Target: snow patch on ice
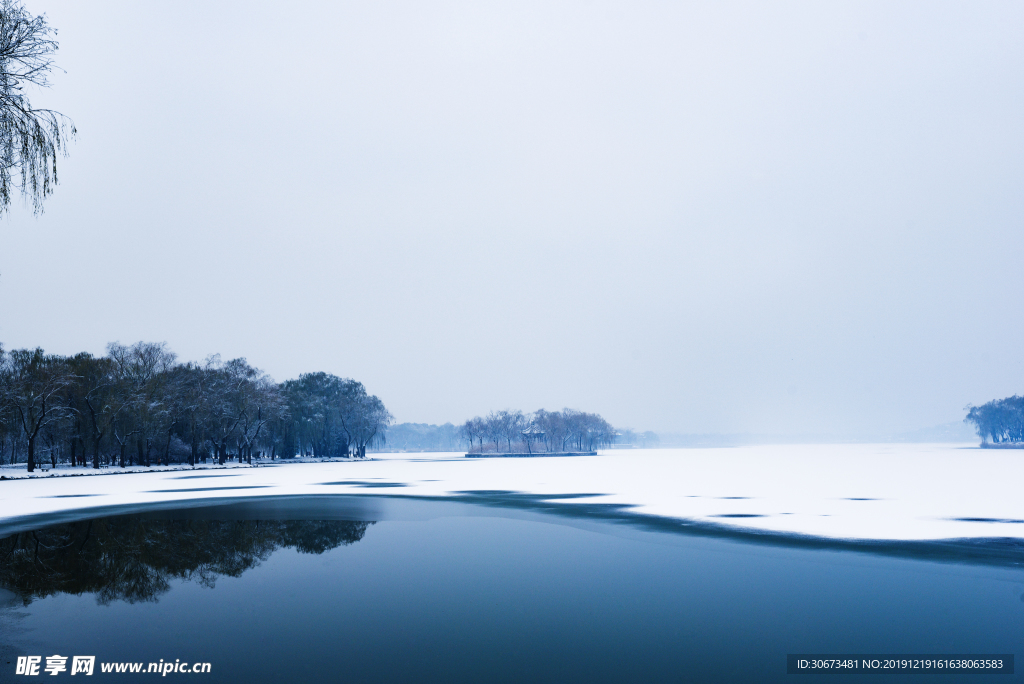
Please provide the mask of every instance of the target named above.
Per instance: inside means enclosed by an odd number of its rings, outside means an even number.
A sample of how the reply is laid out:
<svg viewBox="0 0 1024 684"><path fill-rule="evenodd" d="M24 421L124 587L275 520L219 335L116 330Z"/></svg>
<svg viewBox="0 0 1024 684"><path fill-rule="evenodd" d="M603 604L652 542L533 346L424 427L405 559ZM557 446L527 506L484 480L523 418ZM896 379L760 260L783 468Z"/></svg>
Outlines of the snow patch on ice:
<svg viewBox="0 0 1024 684"><path fill-rule="evenodd" d="M1005 537L1024 540L1024 500L1019 491L1024 475L1024 453L1011 450L984 450L965 444L756 445L726 449L613 450L594 456L558 459L464 459L462 453L423 455L377 454L373 460L325 463L279 464L275 467L232 466L230 473L197 472L183 477L180 470L158 469L115 477L38 477L0 482L0 521L95 507L98 499L81 495L102 496L103 505L165 504L225 497L355 494L362 496L465 497L516 493L563 506L616 507L638 514L719 524L754 531L805 534L831 538L895 540ZM189 477L207 477L218 474L233 475L230 487L184 487ZM158 489L162 480L175 489Z"/></svg>

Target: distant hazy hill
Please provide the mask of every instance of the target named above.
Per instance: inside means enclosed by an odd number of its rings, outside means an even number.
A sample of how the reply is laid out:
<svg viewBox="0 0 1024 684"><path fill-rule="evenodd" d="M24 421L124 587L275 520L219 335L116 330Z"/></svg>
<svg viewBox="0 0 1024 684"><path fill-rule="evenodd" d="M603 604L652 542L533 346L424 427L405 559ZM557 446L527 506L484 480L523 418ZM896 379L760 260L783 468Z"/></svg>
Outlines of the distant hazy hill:
<svg viewBox="0 0 1024 684"><path fill-rule="evenodd" d="M465 446L457 436L457 428L452 424L437 425L413 423L401 423L389 427L386 434L386 445L377 451L459 451Z"/></svg>
<svg viewBox="0 0 1024 684"><path fill-rule="evenodd" d="M964 422L960 421L904 433L893 436L892 441L899 442L980 442L980 438L974 428L974 427Z"/></svg>
<svg viewBox="0 0 1024 684"><path fill-rule="evenodd" d="M745 434L698 434L664 433L659 434L661 447L720 447L762 444L839 443L978 443L980 439L972 427L962 422L954 422L902 433L846 436L840 435L783 435Z"/></svg>

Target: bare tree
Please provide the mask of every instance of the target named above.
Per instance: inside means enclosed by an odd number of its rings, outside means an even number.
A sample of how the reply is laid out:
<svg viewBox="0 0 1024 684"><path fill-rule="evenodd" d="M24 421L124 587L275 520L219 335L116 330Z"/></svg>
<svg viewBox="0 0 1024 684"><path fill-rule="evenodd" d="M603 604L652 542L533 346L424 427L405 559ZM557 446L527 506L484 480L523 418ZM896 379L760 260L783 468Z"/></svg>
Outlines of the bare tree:
<svg viewBox="0 0 1024 684"><path fill-rule="evenodd" d="M347 434L357 457L365 458L367 448L384 445L386 437L386 430L394 418L386 409L382 401L376 396L368 395L362 385L358 382L358 390L352 394L340 413L343 428Z"/></svg>
<svg viewBox="0 0 1024 684"><path fill-rule="evenodd" d="M239 459L245 458L246 462L251 464L253 447L267 423L280 417L284 412L284 402L276 384L266 375L257 370L257 374L240 388L240 400L241 418L239 428Z"/></svg>
<svg viewBox="0 0 1024 684"><path fill-rule="evenodd" d="M0 391L16 417L17 424L24 432L28 445L27 464L28 473L34 471L36 443L41 431L64 418L68 413L65 389L74 381L63 358L44 354L43 349L32 350L14 350L2 358L3 365L0 369Z"/></svg>
<svg viewBox="0 0 1024 684"><path fill-rule="evenodd" d="M93 448L93 468L100 468L102 443L111 431L114 421L124 408L129 399L119 384L115 375L113 362L107 357L96 358L87 353L81 353L68 360L69 366L76 377L75 390L80 432L79 437L83 442L83 453L86 431Z"/></svg>
<svg viewBox="0 0 1024 684"><path fill-rule="evenodd" d="M66 142L76 134L75 126L67 117L53 110L33 108L25 92L26 85L49 87L48 73L53 66L53 55L57 51L56 30L47 23L45 15L33 16L24 8L20 0L0 0L0 213L9 210L14 189L20 187L21 194L31 201L35 214L41 213L44 199L51 194L57 182L57 157L66 153Z"/></svg>
<svg viewBox="0 0 1024 684"><path fill-rule="evenodd" d="M469 450L473 451L476 441L479 440L481 451L483 447L483 441L486 436L486 429L483 418L478 417L474 417L459 427L459 434L469 445Z"/></svg>
<svg viewBox="0 0 1024 684"><path fill-rule="evenodd" d="M244 358L238 358L219 366L214 362L207 363L212 382L206 387L209 393L211 410L209 415L211 431L217 453L218 463L222 465L227 461L227 441L237 436L236 431L243 418L245 402L244 397L247 384L253 382L260 372L248 364Z"/></svg>
<svg viewBox="0 0 1024 684"><path fill-rule="evenodd" d="M199 457L205 463L206 459L205 450L200 455L200 447L205 442L213 409L213 399L210 388L215 385L216 370L214 365L219 364L219 357L209 357L204 365L192 362L178 366L173 371L174 377L171 382L176 391L176 410L181 419L176 422L182 433L182 437L190 445L189 464L194 467Z"/></svg>
<svg viewBox="0 0 1024 684"><path fill-rule="evenodd" d="M135 442L138 464L151 465L151 452L157 431L162 432L169 417L169 400L164 391L171 370L174 366L176 355L168 349L166 343L147 343L141 341L129 347L115 342L108 345L108 357L113 361L115 372L133 406L130 415L134 418L130 435L137 435ZM120 440L115 433L115 439Z"/></svg>
<svg viewBox="0 0 1024 684"><path fill-rule="evenodd" d="M483 420L484 433L488 439L494 441L495 448L495 452L500 452L500 442L504 434L503 429L503 419L500 413L496 413L491 411Z"/></svg>
<svg viewBox="0 0 1024 684"><path fill-rule="evenodd" d="M509 454L513 451L512 445L513 441L519 441L522 437L522 433L528 423L522 411L503 410L498 412L501 435L507 443Z"/></svg>

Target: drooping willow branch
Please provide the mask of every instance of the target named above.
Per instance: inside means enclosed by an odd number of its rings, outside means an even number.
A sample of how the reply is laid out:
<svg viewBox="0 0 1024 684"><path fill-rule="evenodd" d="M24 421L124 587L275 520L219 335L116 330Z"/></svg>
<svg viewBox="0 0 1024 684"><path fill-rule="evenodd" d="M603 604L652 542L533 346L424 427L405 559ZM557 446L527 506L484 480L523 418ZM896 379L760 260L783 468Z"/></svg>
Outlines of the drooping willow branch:
<svg viewBox="0 0 1024 684"><path fill-rule="evenodd" d="M56 30L49 26L44 15L32 17L17 0L0 0L0 214L9 210L13 194L19 190L26 199L31 201L35 214L42 213L44 199L51 194L58 181L57 157L66 154L66 143L77 133L72 121L58 112L48 109L34 109L24 91L27 84L42 88L49 87L48 74L53 65L53 56L57 49Z"/></svg>

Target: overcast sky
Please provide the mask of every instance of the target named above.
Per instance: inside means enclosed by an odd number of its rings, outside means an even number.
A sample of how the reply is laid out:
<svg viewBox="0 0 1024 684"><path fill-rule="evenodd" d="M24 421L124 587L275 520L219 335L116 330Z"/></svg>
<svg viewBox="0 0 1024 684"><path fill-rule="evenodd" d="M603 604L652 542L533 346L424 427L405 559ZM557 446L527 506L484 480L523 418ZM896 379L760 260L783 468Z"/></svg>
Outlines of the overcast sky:
<svg viewBox="0 0 1024 684"><path fill-rule="evenodd" d="M60 185L39 219L20 201L0 223L0 340L7 349L37 345L56 353L103 352L107 342L165 341L184 359L243 356L279 381L317 369L360 380L403 422L459 422L495 408L574 408L599 412L615 425L660 431L867 434L915 429L963 419L963 406L1024 391L1024 154L1024 4L1017 2L479 2L135 2L28 0L59 29L58 75L33 101L72 116L80 134L60 168Z"/></svg>

